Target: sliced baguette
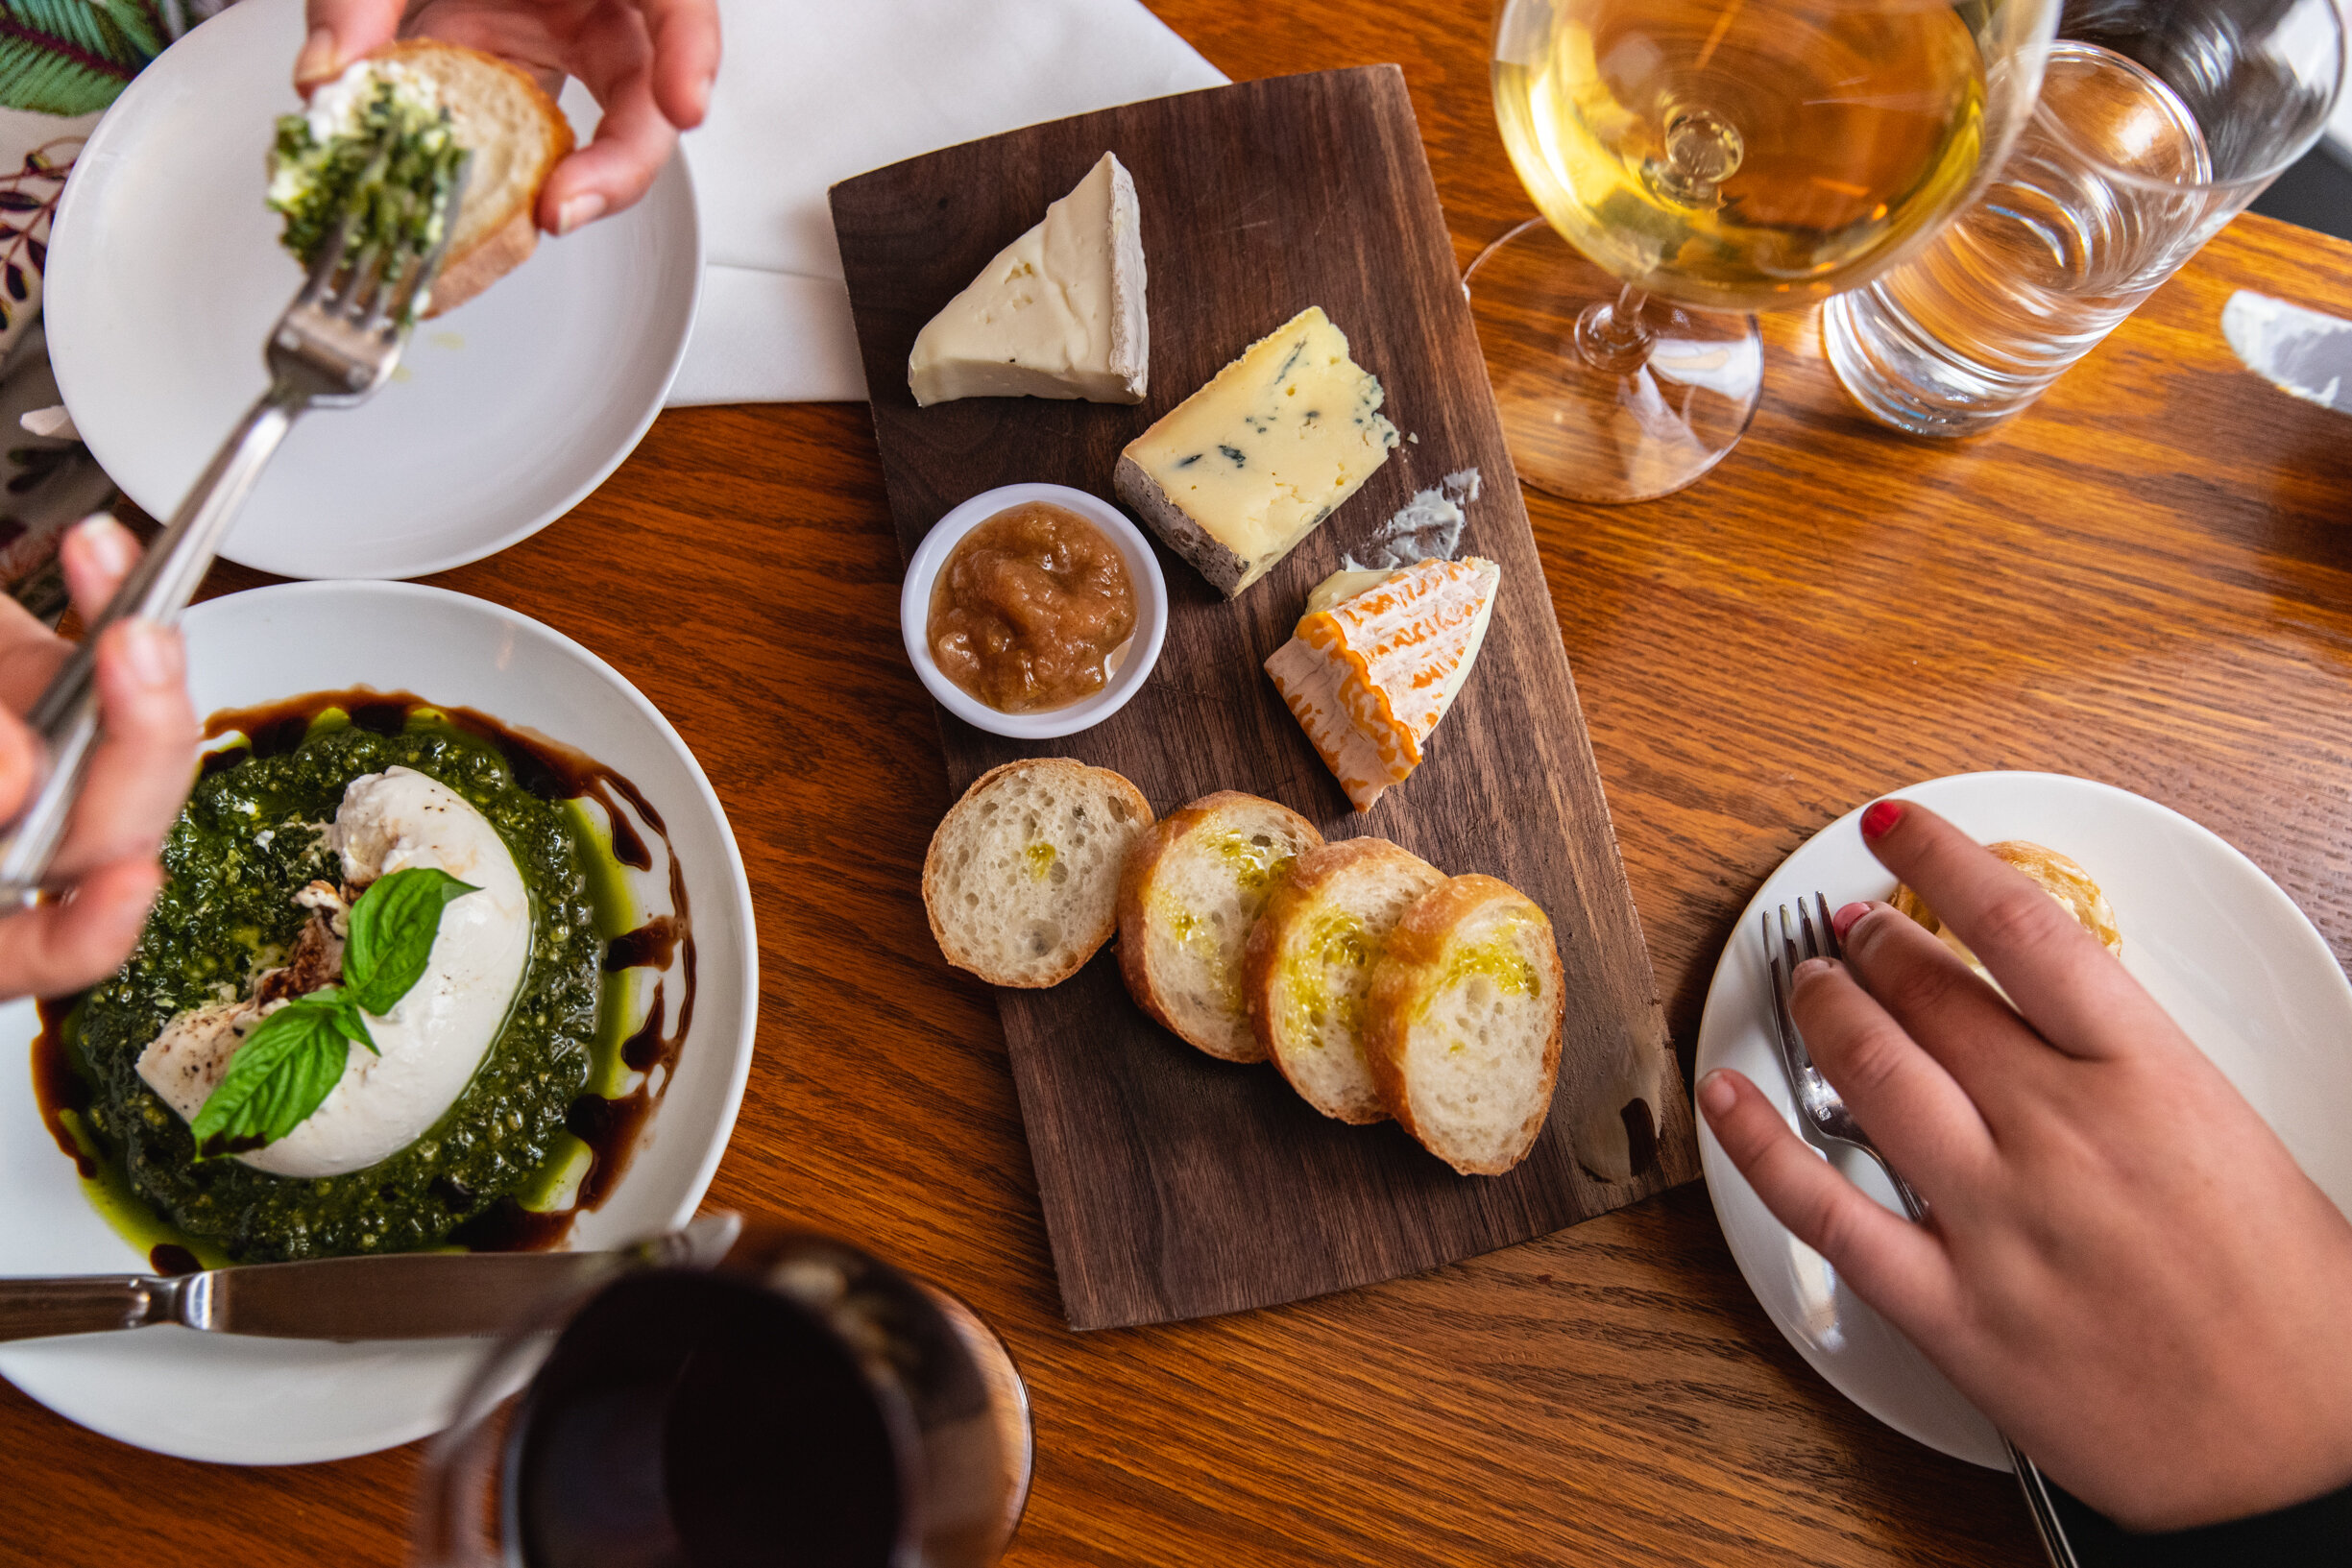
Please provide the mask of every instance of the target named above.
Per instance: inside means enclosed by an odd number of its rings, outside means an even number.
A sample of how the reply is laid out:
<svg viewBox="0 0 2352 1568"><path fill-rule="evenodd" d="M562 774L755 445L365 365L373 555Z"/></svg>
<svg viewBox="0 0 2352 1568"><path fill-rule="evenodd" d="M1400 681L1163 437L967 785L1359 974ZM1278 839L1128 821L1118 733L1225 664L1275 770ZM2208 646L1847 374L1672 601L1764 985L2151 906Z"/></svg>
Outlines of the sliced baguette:
<svg viewBox="0 0 2352 1568"><path fill-rule="evenodd" d="M1192 802L1150 829L1129 855L1117 898L1121 969L1131 996L1148 1014L1188 1043L1215 1057L1237 1062L1263 1061L1266 1053L1249 1024L1242 986L1245 945L1271 891L1289 860L1322 842L1313 824L1278 803L1223 790Z"/></svg>
<svg viewBox="0 0 2352 1568"><path fill-rule="evenodd" d="M1372 973L1367 1008L1366 1045L1371 1072L1383 1100L1401 1125L1424 1146L1463 1174L1501 1174L1527 1155L1546 1119L1557 1073L1564 1002L1563 973L1549 921L1531 900L1494 878L1473 875L1453 878L1411 906L1397 923Z"/></svg>
<svg viewBox="0 0 2352 1568"><path fill-rule="evenodd" d="M1372 1079L1362 1038L1370 976L1396 922L1410 905L1446 881L1444 874L1392 842L1365 837L1322 845L1300 854L1273 890L1246 947L1244 987L1251 1026L1261 1046L1296 1091L1321 1114L1347 1123L1386 1121L1390 1113Z"/></svg>
<svg viewBox="0 0 2352 1568"><path fill-rule="evenodd" d="M1064 759L1034 759L1005 764L980 777L942 819L926 853L922 888L932 931L948 962L996 985L1037 989L1057 984L1082 967L1113 933L1120 876L1136 840L1153 822L1148 801L1128 780L1114 772Z"/></svg>
<svg viewBox="0 0 2352 1568"><path fill-rule="evenodd" d="M445 260L424 315L437 316L465 302L532 255L538 241L537 204L548 175L575 145L570 125L555 103L527 73L506 61L464 46L429 37L397 41L369 56L372 60L397 61L433 81L450 115L453 139L473 154L472 165Z"/></svg>

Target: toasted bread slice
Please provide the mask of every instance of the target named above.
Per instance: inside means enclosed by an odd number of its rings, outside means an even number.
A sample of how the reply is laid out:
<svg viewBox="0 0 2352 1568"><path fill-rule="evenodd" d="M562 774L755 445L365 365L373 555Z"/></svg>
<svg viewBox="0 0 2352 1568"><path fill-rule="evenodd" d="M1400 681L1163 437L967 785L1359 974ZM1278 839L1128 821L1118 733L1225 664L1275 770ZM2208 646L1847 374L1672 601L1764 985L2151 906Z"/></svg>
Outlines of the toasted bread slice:
<svg viewBox="0 0 2352 1568"><path fill-rule="evenodd" d="M436 316L465 302L533 254L539 237L536 207L547 176L575 145L570 125L556 104L526 72L508 62L471 48L432 38L413 38L391 43L369 57L373 60L396 60L432 80L450 114L452 136L473 155L461 207L424 316Z"/></svg>
<svg viewBox="0 0 2352 1568"><path fill-rule="evenodd" d="M1150 829L1129 856L1119 892L1120 965L1129 992L1147 1013L1184 1040L1212 1056L1238 1062L1263 1061L1266 1053L1249 1023L1242 990L1244 949L1273 886L1293 857L1322 843L1314 824L1281 805L1246 794L1223 790L1196 800Z"/></svg>
<svg viewBox="0 0 2352 1568"><path fill-rule="evenodd" d="M1990 854L2018 869L2045 890L2111 953L2121 956L2122 942L2111 905L2089 873L2071 857L2028 840L2000 841L1987 846ZM1980 974L1987 973L1971 950L1940 919L1913 888L1901 883L1891 899L1892 906L1926 928Z"/></svg>
<svg viewBox="0 0 2352 1568"><path fill-rule="evenodd" d="M1324 845L1300 854L1273 890L1245 948L1245 991L1251 1027L1264 1049L1297 1093L1323 1115L1350 1123L1382 1122L1391 1115L1371 1077L1362 1036L1370 977L1394 927L1408 907L1446 880L1444 874L1391 842L1367 836Z"/></svg>
<svg viewBox="0 0 2352 1568"><path fill-rule="evenodd" d="M1453 878L1411 906L1396 924L1371 977L1366 1015L1366 1045L1373 1077L1392 1115L1425 1147L1464 1174L1499 1174L1515 1166L1531 1148L1546 1119L1557 1073L1564 1002L1563 972L1549 921L1535 903L1495 878L1473 875Z"/></svg>
<svg viewBox="0 0 2352 1568"><path fill-rule="evenodd" d="M1098 952L1115 928L1115 902L1122 871L1137 839L1153 822L1143 794L1122 775L1066 759L1034 759L1005 764L980 777L943 818L927 852L922 886L932 931L948 961L996 985L1023 988L1048 987L1071 977Z"/></svg>

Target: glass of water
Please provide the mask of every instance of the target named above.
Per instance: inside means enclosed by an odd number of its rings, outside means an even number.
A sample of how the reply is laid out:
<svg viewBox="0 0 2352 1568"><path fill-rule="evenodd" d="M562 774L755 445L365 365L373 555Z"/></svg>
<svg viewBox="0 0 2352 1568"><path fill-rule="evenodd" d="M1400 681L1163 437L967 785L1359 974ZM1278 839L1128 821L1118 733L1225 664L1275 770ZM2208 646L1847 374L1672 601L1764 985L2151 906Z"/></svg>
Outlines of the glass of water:
<svg viewBox="0 0 2352 1568"><path fill-rule="evenodd" d="M2028 405L2314 143L2326 122L2345 70L2344 22L2335 0L2072 0L2063 11L2033 116L1988 191L1917 255L1824 307L1826 349L1848 392L1879 421L1922 435L1957 436L1982 429Z"/></svg>

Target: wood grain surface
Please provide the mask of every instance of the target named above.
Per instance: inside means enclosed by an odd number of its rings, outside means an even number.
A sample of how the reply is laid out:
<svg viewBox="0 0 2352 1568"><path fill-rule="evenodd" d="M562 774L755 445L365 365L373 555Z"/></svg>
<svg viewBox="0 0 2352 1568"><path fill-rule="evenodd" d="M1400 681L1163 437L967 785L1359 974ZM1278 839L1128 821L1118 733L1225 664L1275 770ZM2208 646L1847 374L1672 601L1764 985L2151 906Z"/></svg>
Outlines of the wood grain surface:
<svg viewBox="0 0 2352 1568"><path fill-rule="evenodd" d="M1116 501L1109 480L1122 448L1253 342L1310 305L1321 305L1387 392L1386 414L1413 438L1263 581L1230 601L1162 545L1171 618L1159 665L1134 700L1101 727L1058 740L1016 743L939 714L950 788L1018 757L1065 755L1128 775L1161 814L1220 788L1261 794L1303 812L1332 840L1368 833L1392 839L1443 870L1501 876L1547 909L1564 961L1568 1014L1551 1119L1523 1164L1500 1178L1459 1177L1393 1124L1352 1128L1315 1114L1271 1067L1216 1062L1157 1026L1129 1000L1109 949L1062 986L997 996L1061 1292L1074 1328L1120 1326L1267 1306L1431 1267L1569 1225L1698 1175L1692 1126L1559 635L1401 72L1378 66L1252 82L1079 116L928 155L836 186L832 197L897 540L909 557L935 521L970 495L1014 482L1054 481ZM1499 601L1474 674L1431 742L1429 760L1366 813L1355 813L1262 669L1295 626L1308 592L1418 491L1468 467L1486 476L1462 544L1501 567ZM1151 394L1140 407L1024 398L975 398L918 408L907 385L908 355L922 326L1109 149L1132 174L1139 194L1152 314ZM1627 1115L1638 1120L1642 1163L1625 1181L1601 1180L1628 1141Z"/></svg>
<svg viewBox="0 0 2352 1568"><path fill-rule="evenodd" d="M897 642L898 557L866 408L834 404L667 413L632 459L569 518L515 549L435 581L526 610L617 663L674 720L730 809L759 903L763 996L759 1060L711 1201L838 1229L963 1295L1005 1333L1031 1385L1039 1443L1036 1484L1010 1568L1191 1568L1198 1564L2033 1568L2038 1553L2009 1478L1940 1458L1855 1411L1790 1351L1746 1291L1695 1184L1552 1236L1419 1275L1257 1313L1077 1336L1066 1329L993 996L939 960L914 885L926 841L950 794L931 709ZM1835 387L1810 314L1768 320L1765 402L1744 444L1700 485L1666 501L1616 510L1528 501L1674 1040L1687 1051L1715 957L1762 876L1835 814L1914 780L1979 767L2052 768L2119 783L2188 813L2243 849L2300 902L2342 959L2352 939L2352 446L2343 418L2284 398L2235 365L2218 319L2238 287L2352 317L2352 246L2251 216L2238 221L2025 415L1978 441L1928 446L1866 422ZM166 1459L113 1444L0 1387L0 1562L279 1568L402 1562L417 1448L327 1465L239 1471ZM1494 132L1487 87L1488 8L1467 0L1155 1L1159 14L1238 79L1389 60L1402 63L1460 261L1530 213ZM223 569L219 591L260 580Z"/></svg>

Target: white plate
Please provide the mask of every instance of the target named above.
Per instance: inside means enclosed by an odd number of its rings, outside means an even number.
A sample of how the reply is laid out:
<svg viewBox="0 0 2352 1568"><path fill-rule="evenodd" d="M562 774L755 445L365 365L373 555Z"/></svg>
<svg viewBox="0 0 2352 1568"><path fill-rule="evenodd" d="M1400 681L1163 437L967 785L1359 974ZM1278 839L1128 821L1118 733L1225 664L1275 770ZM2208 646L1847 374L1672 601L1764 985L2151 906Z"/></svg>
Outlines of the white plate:
<svg viewBox="0 0 2352 1568"><path fill-rule="evenodd" d="M690 335L702 272L694 196L684 161L675 158L631 210L542 246L530 261L477 299L416 327L397 379L357 410L313 412L294 428L230 534L223 554L249 567L294 577L409 577L446 569L510 546L572 508L632 450L660 408ZM44 297L49 348L63 399L100 465L145 512L168 519L246 407L266 388L262 343L301 282L300 267L276 242L281 220L264 207L264 163L277 115L299 107L289 73L304 36L303 0L242 0L178 41L125 89L83 151L56 218ZM574 84L564 105L585 137L595 109Z"/></svg>
<svg viewBox="0 0 2352 1568"><path fill-rule="evenodd" d="M2124 940L2123 962L2279 1134L2298 1162L2339 1206L2352 1214L2352 989L2322 937L2282 890L2240 852L2187 817L2117 787L2061 775L1999 771L1944 778L1895 793L1936 809L1980 842L2024 837L2079 860L2108 895ZM1991 1468L2008 1468L1994 1427L1896 1330L1855 1296L1821 1257L1784 1231L1732 1165L1701 1119L1702 1162L1718 1218L1748 1284L1790 1343L1839 1391L1890 1426L1940 1451ZM1823 830L1765 880L1727 947L1709 994L1696 1054L1699 1074L1726 1066L1743 1072L1796 1126L1794 1107L1769 1029L1758 929L1759 912L1822 891L1831 904L1889 897L1895 882L1861 843L1855 809ZM1890 1187L1866 1156L1849 1155L1839 1167L1889 1208L1900 1210Z"/></svg>
<svg viewBox="0 0 2352 1568"><path fill-rule="evenodd" d="M363 684L474 710L567 742L631 779L664 818L684 871L698 955L698 1004L675 1072L617 1190L574 1227L575 1245L601 1247L675 1227L691 1216L707 1189L734 1122L750 1064L757 1011L757 954L748 884L727 818L697 763L669 724L623 677L581 646L518 613L447 591L404 584L316 583L264 588L205 603L186 615L193 691L200 713ZM0 1345L0 1374L59 1413L126 1442L186 1458L246 1464L327 1460L398 1444L438 1431L488 1340L339 1344L230 1338L158 1329ZM0 1006L0 1056L19 1064L0 1079L0 1274L147 1272L147 1260L95 1212L39 1118L25 1065L37 1022L29 1001ZM667 889L655 836L652 882ZM665 890L643 901L658 913L667 903Z"/></svg>

